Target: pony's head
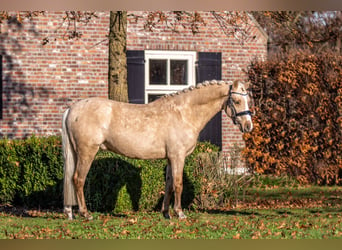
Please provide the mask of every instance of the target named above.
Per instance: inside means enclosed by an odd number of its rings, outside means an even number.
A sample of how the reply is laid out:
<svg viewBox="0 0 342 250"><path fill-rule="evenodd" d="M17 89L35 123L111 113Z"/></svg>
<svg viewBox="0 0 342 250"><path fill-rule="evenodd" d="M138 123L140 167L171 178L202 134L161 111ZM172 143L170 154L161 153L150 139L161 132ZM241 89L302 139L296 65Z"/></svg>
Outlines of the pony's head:
<svg viewBox="0 0 342 250"><path fill-rule="evenodd" d="M241 132L251 132L253 128L252 117L251 119L252 113L249 108L249 103L251 103L250 97L247 91L247 86L236 79L233 84L229 86L228 98L226 103L224 109L227 115L233 120L234 124L238 124Z"/></svg>

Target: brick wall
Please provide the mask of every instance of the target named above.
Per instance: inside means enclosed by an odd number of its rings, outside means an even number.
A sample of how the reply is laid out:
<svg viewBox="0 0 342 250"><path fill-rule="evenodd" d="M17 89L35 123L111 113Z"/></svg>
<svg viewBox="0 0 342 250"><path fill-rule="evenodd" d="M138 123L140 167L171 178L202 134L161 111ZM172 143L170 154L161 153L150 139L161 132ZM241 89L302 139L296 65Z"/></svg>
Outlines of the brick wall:
<svg viewBox="0 0 342 250"><path fill-rule="evenodd" d="M256 56L264 58L267 52L267 38L260 30L256 22L251 19L249 31L251 37L255 36L255 39L250 38L245 41L243 45L234 37L228 35L224 32L215 18L210 12L199 12L203 18L206 25L200 27L200 33L193 35L190 29L181 29L179 33L172 32L163 25L157 25L153 32L148 32L144 31L143 22L137 22L133 15L128 19L127 46L127 50L185 50L201 52L222 52L222 80L228 81L238 79L245 79L246 75L241 71L249 65L251 59ZM234 145L242 147L244 146L242 135L237 126L232 123L231 119L227 118L226 114L222 111L222 150L229 152ZM146 16L146 12L130 12L137 16Z"/></svg>
<svg viewBox="0 0 342 250"><path fill-rule="evenodd" d="M5 23L1 24L0 49L3 56L3 118L0 122L0 137L19 138L25 137L34 133L39 135L58 134L61 127L61 115L68 105L80 99L90 96L107 96L108 60L108 43L105 38L108 33L109 21L109 13L98 13L99 18L93 19L86 25L78 25L78 30L84 35L78 40L69 40L65 37L66 23L57 32L57 28L62 24L63 12L45 12L44 16L35 17L31 20L26 20L20 25ZM42 46L42 42L45 37L49 37L50 43Z"/></svg>
<svg viewBox="0 0 342 250"><path fill-rule="evenodd" d="M77 30L82 32L83 36L80 40L71 40L63 39L65 25L56 34L56 29L62 24L63 12L46 12L44 16L35 17L30 21L26 20L20 25L1 23L0 48L3 58L3 118L0 122L0 137L20 138L28 136L34 133L40 135L59 134L61 123L61 115L68 105L80 99L91 96L107 97L108 59L108 43L107 38L109 23L109 12L97 12L98 18L93 19L86 25L79 25ZM222 80L232 80L246 77L240 70L246 68L253 56L265 56L267 39L252 20L249 31L257 39L249 39L242 45L233 37L225 34L213 16L208 12L199 12L207 25L200 28L200 33L193 35L190 30L184 29L178 33L174 33L160 26L153 33L144 31L143 22L137 22L132 16L128 18L127 43L127 50L185 50L201 52L222 52ZM235 145L244 146L241 134L223 112L223 126L222 137L223 151L228 151ZM49 37L50 43L42 45L43 37ZM130 12L129 14L145 15L145 12Z"/></svg>

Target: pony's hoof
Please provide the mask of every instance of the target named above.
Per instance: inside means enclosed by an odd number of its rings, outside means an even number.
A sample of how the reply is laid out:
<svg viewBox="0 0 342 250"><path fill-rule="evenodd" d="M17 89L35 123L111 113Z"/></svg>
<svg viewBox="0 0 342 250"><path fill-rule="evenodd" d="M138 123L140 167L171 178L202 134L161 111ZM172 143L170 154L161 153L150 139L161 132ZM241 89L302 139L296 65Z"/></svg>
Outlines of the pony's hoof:
<svg viewBox="0 0 342 250"><path fill-rule="evenodd" d="M80 213L80 215L84 218L88 220L93 220L93 216L91 215L87 212L85 213Z"/></svg>
<svg viewBox="0 0 342 250"><path fill-rule="evenodd" d="M179 212L178 215L179 219L181 220L185 220L187 218L185 214L183 212Z"/></svg>
<svg viewBox="0 0 342 250"><path fill-rule="evenodd" d="M87 214L83 216L84 218L88 220L88 221L93 220L93 216L87 213Z"/></svg>
<svg viewBox="0 0 342 250"><path fill-rule="evenodd" d="M171 217L168 211L164 211L166 212L162 212L163 215L165 219L171 219Z"/></svg>
<svg viewBox="0 0 342 250"><path fill-rule="evenodd" d="M75 219L75 216L74 215L70 216L68 214L68 220L71 221Z"/></svg>
<svg viewBox="0 0 342 250"><path fill-rule="evenodd" d="M75 219L75 218L74 214L73 214L71 209L66 209L65 208L64 213L67 217L68 220L71 220Z"/></svg>

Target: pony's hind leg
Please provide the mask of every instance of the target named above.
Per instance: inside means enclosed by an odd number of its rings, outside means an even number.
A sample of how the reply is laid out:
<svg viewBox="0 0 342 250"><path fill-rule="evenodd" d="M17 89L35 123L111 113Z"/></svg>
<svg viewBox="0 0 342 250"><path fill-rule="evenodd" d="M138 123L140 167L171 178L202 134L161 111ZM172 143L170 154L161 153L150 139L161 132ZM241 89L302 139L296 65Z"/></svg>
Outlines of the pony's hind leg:
<svg viewBox="0 0 342 250"><path fill-rule="evenodd" d="M171 217L169 211L169 206L172 193L173 183L172 172L170 163L168 160L168 164L166 170L166 177L165 192L164 199L162 205L162 210L161 210L163 215L166 219L170 219Z"/></svg>
<svg viewBox="0 0 342 250"><path fill-rule="evenodd" d="M173 184L174 195L175 197L174 210L177 215L180 219L186 219L186 217L183 211L182 212L181 201L181 197L183 189L183 177L184 161L185 157L177 157L173 159L170 159L171 163L172 172Z"/></svg>
<svg viewBox="0 0 342 250"><path fill-rule="evenodd" d="M89 213L87 209L87 208L84 195L84 187L85 181L93 160L98 150L98 148L89 148L88 150L84 150L80 151L77 160L76 170L73 178L76 191L76 193L79 209L80 215L90 220L93 218Z"/></svg>

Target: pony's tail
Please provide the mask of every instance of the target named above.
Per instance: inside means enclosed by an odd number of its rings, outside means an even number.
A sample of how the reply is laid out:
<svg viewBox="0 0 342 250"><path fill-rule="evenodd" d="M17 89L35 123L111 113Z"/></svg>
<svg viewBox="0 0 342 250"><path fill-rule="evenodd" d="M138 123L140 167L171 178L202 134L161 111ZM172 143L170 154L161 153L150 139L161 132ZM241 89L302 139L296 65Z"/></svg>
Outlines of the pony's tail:
<svg viewBox="0 0 342 250"><path fill-rule="evenodd" d="M66 122L70 109L68 109L63 113L62 124L62 146L64 161L64 206L70 206L77 205L77 203L74 185L73 181L73 177L76 165L75 152L72 146L69 136L67 127Z"/></svg>

